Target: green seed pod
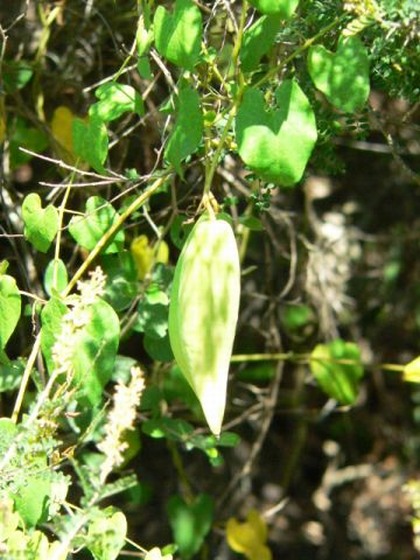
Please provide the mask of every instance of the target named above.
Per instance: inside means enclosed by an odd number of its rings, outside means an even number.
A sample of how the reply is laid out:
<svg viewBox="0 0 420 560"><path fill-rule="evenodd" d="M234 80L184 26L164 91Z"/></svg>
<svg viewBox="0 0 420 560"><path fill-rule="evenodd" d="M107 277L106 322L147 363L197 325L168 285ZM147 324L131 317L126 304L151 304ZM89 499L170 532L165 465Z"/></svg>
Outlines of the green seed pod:
<svg viewBox="0 0 420 560"><path fill-rule="evenodd" d="M182 250L176 266L169 310L169 336L172 349L178 365L200 401L207 422L213 434L220 435L225 407L228 373L238 316L240 295L240 266L238 250L233 230L228 222L205 214L198 221L191 232Z"/></svg>

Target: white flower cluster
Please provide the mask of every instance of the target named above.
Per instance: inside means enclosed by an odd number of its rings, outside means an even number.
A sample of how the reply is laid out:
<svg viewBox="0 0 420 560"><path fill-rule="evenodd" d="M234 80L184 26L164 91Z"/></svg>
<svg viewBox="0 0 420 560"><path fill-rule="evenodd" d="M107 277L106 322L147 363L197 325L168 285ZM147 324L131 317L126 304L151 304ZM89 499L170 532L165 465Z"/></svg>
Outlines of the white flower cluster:
<svg viewBox="0 0 420 560"><path fill-rule="evenodd" d="M89 308L97 298L103 295L105 287L106 277L100 267L96 267L91 273L88 281L79 281L77 285L79 293L68 297L66 301L71 307L62 320L61 330L52 349L52 356L55 366L54 375L65 374L69 380L72 376L73 370L73 359L75 350L78 346L78 336L81 329L89 323L90 317Z"/></svg>
<svg viewBox="0 0 420 560"><path fill-rule="evenodd" d="M131 379L128 385L124 385L121 381L117 383L113 399L113 407L109 413L105 427L105 437L98 445L98 449L105 455L105 459L101 466L100 481L104 483L109 473L116 467L122 464L124 459L123 453L128 447L127 443L123 438L125 430L133 429L136 416L136 409L139 403L145 384L143 372L138 366L131 369Z"/></svg>

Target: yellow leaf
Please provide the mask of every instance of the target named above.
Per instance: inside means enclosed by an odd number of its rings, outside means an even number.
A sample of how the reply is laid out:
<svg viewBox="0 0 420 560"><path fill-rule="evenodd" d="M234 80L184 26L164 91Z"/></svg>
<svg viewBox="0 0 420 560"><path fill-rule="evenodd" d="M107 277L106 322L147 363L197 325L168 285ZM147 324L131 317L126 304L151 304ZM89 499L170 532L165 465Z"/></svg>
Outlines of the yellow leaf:
<svg viewBox="0 0 420 560"><path fill-rule="evenodd" d="M51 127L51 132L55 142L54 148L58 156L66 163L73 166L80 158L74 153L73 138L73 121L77 118L69 108L65 106L60 106L55 109L50 125ZM83 169L88 169L89 166L83 162L84 163L78 166Z"/></svg>
<svg viewBox="0 0 420 560"><path fill-rule="evenodd" d="M233 551L241 553L250 560L272 560L272 555L270 550L265 544L267 537L267 527L265 521L256 510L250 510L247 515L247 519L244 523L239 522L234 518L230 518L227 523L226 532L227 542Z"/></svg>
<svg viewBox="0 0 420 560"><path fill-rule="evenodd" d="M156 262L160 262L164 264L168 263L169 253L169 248L165 241L162 240L157 244L153 246L149 244L149 238L145 235L140 235L131 242L130 250L132 255L133 256L139 279L143 280L150 271Z"/></svg>
<svg viewBox="0 0 420 560"><path fill-rule="evenodd" d="M403 377L404 381L416 383L420 383L420 356L419 356L404 366Z"/></svg>

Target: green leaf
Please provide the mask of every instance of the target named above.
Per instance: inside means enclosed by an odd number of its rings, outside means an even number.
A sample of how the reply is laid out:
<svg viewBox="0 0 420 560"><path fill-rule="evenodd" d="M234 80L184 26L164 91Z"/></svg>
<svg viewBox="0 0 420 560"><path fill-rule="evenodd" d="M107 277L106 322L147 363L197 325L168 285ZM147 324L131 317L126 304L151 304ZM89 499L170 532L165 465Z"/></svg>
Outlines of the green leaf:
<svg viewBox="0 0 420 560"><path fill-rule="evenodd" d="M0 364L0 393L2 392L11 391L19 387L23 374L25 368L26 362L22 357L4 364Z"/></svg>
<svg viewBox="0 0 420 560"><path fill-rule="evenodd" d="M51 373L55 367L52 359L52 350L58 334L60 333L62 324L62 319L68 311L67 307L58 297L52 297L44 307L41 313L41 322L42 326L41 335L41 347L42 353L46 362L48 371Z"/></svg>
<svg viewBox="0 0 420 560"><path fill-rule="evenodd" d="M280 18L276 15L272 16L263 16L256 21L250 28L245 31L241 47L240 54L241 67L244 72L248 72L255 69L263 56L268 52L273 45L276 36L280 28L281 22Z"/></svg>
<svg viewBox="0 0 420 560"><path fill-rule="evenodd" d="M158 6L155 12L154 21L155 42L157 51L169 61L188 70L192 70L199 56L202 34L202 18L201 13L192 0L176 0L175 4L174 13L170 14L163 6Z"/></svg>
<svg viewBox="0 0 420 560"><path fill-rule="evenodd" d="M19 148L25 148L34 152L41 153L48 145L48 140L46 134L42 131L27 125L29 124L22 118L17 118L13 123L10 142L10 165L12 169L14 169L23 164L31 160L33 156L25 153Z"/></svg>
<svg viewBox="0 0 420 560"><path fill-rule="evenodd" d="M203 116L200 104L200 96L195 90L188 86L184 86L179 92L179 96L176 103L177 109L177 117L176 122L167 144L165 151L165 158L172 164L179 175L183 176L181 162L186 158L197 150L202 139L203 131Z"/></svg>
<svg viewBox="0 0 420 560"><path fill-rule="evenodd" d="M119 343L120 328L118 316L109 304L99 298L89 308L89 319L86 325L80 330L72 361L75 372L75 380L80 389L82 400L87 400L91 406L95 406L101 403L103 396L103 389L112 376L115 361Z"/></svg>
<svg viewBox="0 0 420 560"><path fill-rule="evenodd" d="M356 344L344 341L339 338L327 344L320 344L315 347L311 354L310 361L310 368L317 382L320 386L328 395L344 405L350 405L354 403L358 396L360 381L363 375L363 368L359 348Z"/></svg>
<svg viewBox="0 0 420 560"><path fill-rule="evenodd" d="M112 82L108 82L100 86L96 89L95 94L99 101L91 106L89 110L89 116L95 118L104 122L108 122L116 119L126 112L136 113L141 116L144 112L144 107L141 95L131 86Z"/></svg>
<svg viewBox="0 0 420 560"><path fill-rule="evenodd" d="M239 154L245 163L265 181L272 182L285 186L293 185L301 179L317 138L317 133L315 117L308 99L294 80L285 80L275 92L276 103L279 109L267 111L262 92L256 89L248 89L245 93L236 118L236 136Z"/></svg>
<svg viewBox="0 0 420 560"><path fill-rule="evenodd" d="M239 218L239 223L252 231L264 231L264 226L261 221L260 219L255 216L249 215L244 215Z"/></svg>
<svg viewBox="0 0 420 560"><path fill-rule="evenodd" d="M24 224L24 234L26 239L38 250L42 252L47 252L58 231L59 225L59 220L58 211L51 203L44 210L41 205L41 200L38 194L34 193L30 193L25 198L22 204L22 217Z"/></svg>
<svg viewBox="0 0 420 560"><path fill-rule="evenodd" d="M32 527L47 520L51 488L51 475L47 468L47 461L45 456L36 458L35 462L18 473L13 482L13 490L10 495L14 501L15 509L27 526Z"/></svg>
<svg viewBox="0 0 420 560"><path fill-rule="evenodd" d="M92 520L89 526L87 535L88 543L88 548L96 560L115 560L118 556L125 543L125 539L127 531L127 520L122 512L116 511L112 507L102 511L95 511L92 515Z"/></svg>
<svg viewBox="0 0 420 560"><path fill-rule="evenodd" d="M151 437L159 439L165 437L170 440L183 442L193 434L194 430L193 426L184 420L167 417L160 418L153 418L142 423L142 431Z"/></svg>
<svg viewBox="0 0 420 560"><path fill-rule="evenodd" d="M296 305L291 305L284 308L281 319L287 331L295 331L303 328L314 319L313 313L310 307L301 303Z"/></svg>
<svg viewBox="0 0 420 560"><path fill-rule="evenodd" d="M173 361L174 357L169 340L169 335L167 334L163 337L159 338L146 334L144 338L144 348L149 356L154 360L162 362L169 362Z"/></svg>
<svg viewBox="0 0 420 560"><path fill-rule="evenodd" d="M0 350L4 349L18 322L21 312L21 297L15 279L8 275L1 275L0 278Z"/></svg>
<svg viewBox="0 0 420 560"><path fill-rule="evenodd" d="M237 375L237 379L241 381L246 383L259 384L267 384L274 378L276 369L275 365L271 362L262 362L260 363L251 363L247 364L245 368L240 371Z"/></svg>
<svg viewBox="0 0 420 560"><path fill-rule="evenodd" d="M250 4L257 8L261 13L268 14L275 14L285 19L290 18L293 14L300 0L248 0Z"/></svg>
<svg viewBox="0 0 420 560"><path fill-rule="evenodd" d="M87 122L81 119L75 118L72 123L73 146L75 155L81 158L81 160L88 162L97 172L104 173L105 169L103 165L107 157L108 151L108 136L106 127L103 121L96 116L92 116Z"/></svg>
<svg viewBox="0 0 420 560"><path fill-rule="evenodd" d="M210 532L214 514L214 506L213 499L209 496L205 494L200 494L193 503L188 504L179 496L172 496L169 500L167 506L169 520L173 533L175 542L178 546L179 552L183 560L187 560L193 557L200 549L206 536Z"/></svg>
<svg viewBox="0 0 420 560"><path fill-rule="evenodd" d="M33 74L32 67L30 63L23 60L15 61L4 61L2 64L2 77L5 90L7 94L12 94L21 89L29 82Z"/></svg>
<svg viewBox="0 0 420 560"><path fill-rule="evenodd" d="M138 285L137 272L132 255L129 251L122 250L117 253L103 255L101 259L101 264L104 272L107 278L105 290L105 298L112 306L115 310L120 311L127 309L138 294Z"/></svg>
<svg viewBox="0 0 420 560"><path fill-rule="evenodd" d="M336 53L328 51L323 45L315 45L310 48L308 54L308 67L309 73L315 85L336 108L349 113L354 112L365 104L368 98L370 90L369 75L369 57L366 49L359 37L355 36L346 37L340 36Z"/></svg>
<svg viewBox="0 0 420 560"><path fill-rule="evenodd" d="M188 219L186 215L178 214L174 219L171 225L170 233L170 237L173 244L179 249L181 249L189 235L192 229L194 224L191 222L188 223Z"/></svg>
<svg viewBox="0 0 420 560"><path fill-rule="evenodd" d="M101 197L97 196L91 196L86 203L86 212L84 216L72 218L69 225L69 231L73 238L83 247L89 250L93 249L102 237L118 219L118 214L110 203ZM103 254L120 252L123 248L124 242L124 233L121 229L106 246L103 252Z"/></svg>
<svg viewBox="0 0 420 560"><path fill-rule="evenodd" d="M0 420L0 451L2 458L10 446L13 442L18 432L18 429L16 425L11 419L3 416Z"/></svg>
<svg viewBox="0 0 420 560"><path fill-rule="evenodd" d="M65 263L60 259L54 259L49 262L45 271L44 280L44 285L46 293L51 296L55 293L59 293L63 292L66 287L68 283L68 278L67 269Z"/></svg>
<svg viewBox="0 0 420 560"><path fill-rule="evenodd" d="M143 332L154 338L161 338L166 335L168 328L168 308L169 304L167 295L163 292L159 292L167 299L163 302L153 300L153 294L149 295L146 291L145 298L140 301L138 307L138 317L134 329L140 332Z"/></svg>

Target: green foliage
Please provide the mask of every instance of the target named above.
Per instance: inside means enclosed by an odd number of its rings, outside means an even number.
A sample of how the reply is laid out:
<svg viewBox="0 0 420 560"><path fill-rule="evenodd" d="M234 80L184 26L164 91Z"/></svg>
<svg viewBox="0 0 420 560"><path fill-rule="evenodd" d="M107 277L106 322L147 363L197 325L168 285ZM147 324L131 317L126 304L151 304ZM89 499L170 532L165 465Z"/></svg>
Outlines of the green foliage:
<svg viewBox="0 0 420 560"><path fill-rule="evenodd" d="M419 309L414 244L417 213L411 182L419 184L410 160L415 139L410 123L418 96L419 44L417 34L419 7L412 1L356 2L285 0L141 2L132 3L103 2L85 9L65 3L39 3L8 26L0 54L0 130L2 185L2 262L0 266L0 489L0 556L12 560L115 559L137 555L152 560L211 558L220 555L224 528L255 504L270 512L271 484L293 502L305 489L301 455L337 440L341 457L358 457L366 460L367 445L350 410L357 403L359 420L370 416L359 395L371 390L371 368L362 362L362 347L376 368L398 376L375 383L375 394L392 382L419 383ZM242 274L230 297L216 304L225 289L223 259L213 251L203 259L198 245L189 259L195 282L186 284L178 311L190 313L169 341L168 313L178 288L173 275L187 238L204 211L229 221L233 252L238 248ZM200 402L206 371L201 360L224 348L226 312L242 291L233 357L225 351L226 415L218 437L208 431ZM350 188L329 176L344 169L343 152L370 148L371 134L385 161L393 160L402 168L397 191L392 183L378 182L374 192L352 178ZM253 510L246 525L235 522L237 552L270 558L265 521ZM387 349L381 349L396 293L395 317L398 329ZM178 356L195 355L186 380L174 358L173 345ZM265 483L266 448L270 463L282 456L269 488ZM329 545L327 530L324 544L310 542L311 554L325 556ZM207 411L225 396L220 389L207 394ZM173 543L160 549L164 525L172 529ZM353 428L351 456L339 430ZM415 458L409 444L391 456ZM390 245L391 262L381 260L381 243ZM354 246L364 253L353 276ZM155 538L158 545L146 551L138 542ZM339 465L332 455L322 478ZM381 364L389 354L406 365ZM364 295L371 278L375 278L374 296ZM320 506L311 488L311 508ZM413 201L413 220L404 218ZM208 296L195 299L203 285ZM389 103L389 122L381 113ZM395 355L394 345L409 343ZM406 407L394 411L399 422ZM385 228L394 221L404 230ZM206 260L207 274L197 269Z"/></svg>
<svg viewBox="0 0 420 560"><path fill-rule="evenodd" d="M172 496L168 502L167 507L169 519L176 543L182 559L188 560L194 556L199 550L206 536L210 530L213 519L214 509L213 499L208 495L200 493L192 503L186 503L180 496Z"/></svg>
<svg viewBox="0 0 420 560"><path fill-rule="evenodd" d="M90 164L94 169L100 173L104 171L104 163L107 157L109 143L107 129L102 119L95 115L91 117L86 121L79 119L74 119L72 132L73 136L74 150L76 156Z"/></svg>
<svg viewBox="0 0 420 560"><path fill-rule="evenodd" d="M127 522L125 517L122 512L114 511L111 507L104 510L97 510L91 516L87 536L88 548L91 552L95 560L114 560L118 558L120 552L124 545L127 528Z"/></svg>
<svg viewBox="0 0 420 560"><path fill-rule="evenodd" d="M309 50L308 57L308 69L312 79L317 88L325 94L328 99L334 106L343 111L351 113L363 106L366 102L370 91L369 78L369 60L367 51L362 42L357 36L347 37L341 36L335 54L329 51L321 45L312 46Z"/></svg>
<svg viewBox="0 0 420 560"><path fill-rule="evenodd" d="M83 247L87 249L92 250L101 238L118 219L118 214L110 203L101 197L97 196L91 196L86 203L86 214L79 217L73 217L70 222L69 227L69 232L78 243ZM117 253L123 248L124 238L124 233L120 230L104 249L104 253Z"/></svg>
<svg viewBox="0 0 420 560"><path fill-rule="evenodd" d="M118 118L126 112L135 113L141 116L144 112L143 100L139 94L132 86L110 82L98 87L95 94L99 101L91 106L89 110L89 116L98 121L109 122Z"/></svg>
<svg viewBox="0 0 420 560"><path fill-rule="evenodd" d="M257 68L262 57L273 47L275 38L281 27L281 22L276 14L273 16L263 16L256 21L250 28L246 30L244 34L240 52L240 58L242 70L246 73Z"/></svg>
<svg viewBox="0 0 420 560"><path fill-rule="evenodd" d="M0 350L4 349L18 322L21 312L21 299L19 290L13 277L2 274L0 277Z"/></svg>
<svg viewBox="0 0 420 560"><path fill-rule="evenodd" d="M64 291L68 283L68 278L67 269L65 263L60 259L54 259L49 262L45 271L44 282L44 286L46 293L50 296L54 295L54 293L59 293Z"/></svg>
<svg viewBox="0 0 420 560"><path fill-rule="evenodd" d="M310 364L311 370L315 378L323 390L331 397L335 399L342 404L349 405L354 404L358 397L360 384L363 373L363 368L361 361L360 350L356 344L344 341L339 338L327 344L318 344L311 353L311 360Z"/></svg>
<svg viewBox="0 0 420 560"><path fill-rule="evenodd" d="M275 14L283 18L287 18L291 17L295 10L300 0L250 0L250 4L254 6L260 11L265 14Z"/></svg>
<svg viewBox="0 0 420 560"><path fill-rule="evenodd" d="M195 152L199 146L202 139L203 131L203 117L200 105L200 96L195 90L188 86L183 86L180 90L176 101L177 109L177 116L173 130L169 138L165 151L165 158L172 164L179 175L183 175L182 161Z"/></svg>
<svg viewBox="0 0 420 560"><path fill-rule="evenodd" d="M236 120L236 135L239 154L247 165L266 181L277 183L287 187L296 184L301 178L316 141L317 135L315 116L308 100L295 80L285 80L276 90L274 95L277 108L273 111L267 111L262 92L253 88L246 91L238 112Z"/></svg>
<svg viewBox="0 0 420 560"><path fill-rule="evenodd" d="M159 52L169 61L188 70L192 70L198 59L200 52L200 46L202 34L202 18L201 13L197 6L190 0L176 0L173 14L169 13L163 6L158 6L155 11L154 22L155 44Z"/></svg>
<svg viewBox="0 0 420 560"><path fill-rule="evenodd" d="M38 250L42 252L47 252L57 233L59 224L58 212L54 205L49 204L44 210L41 206L41 200L38 194L34 193L30 193L25 198L22 204L22 217L25 225L24 234L27 240Z"/></svg>

